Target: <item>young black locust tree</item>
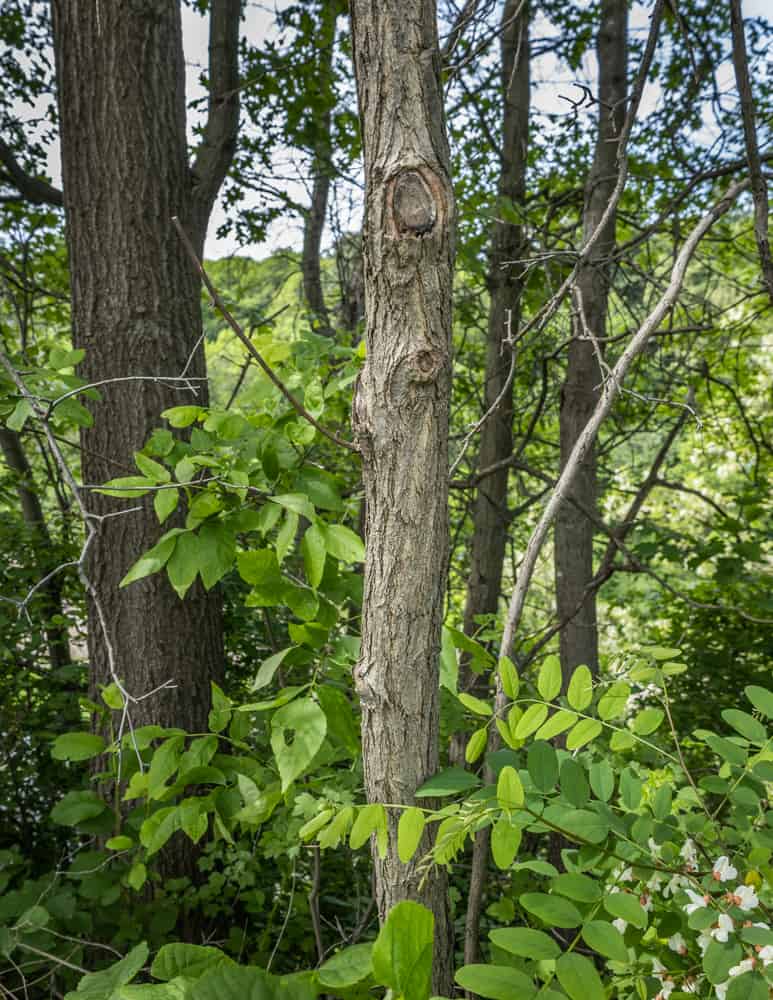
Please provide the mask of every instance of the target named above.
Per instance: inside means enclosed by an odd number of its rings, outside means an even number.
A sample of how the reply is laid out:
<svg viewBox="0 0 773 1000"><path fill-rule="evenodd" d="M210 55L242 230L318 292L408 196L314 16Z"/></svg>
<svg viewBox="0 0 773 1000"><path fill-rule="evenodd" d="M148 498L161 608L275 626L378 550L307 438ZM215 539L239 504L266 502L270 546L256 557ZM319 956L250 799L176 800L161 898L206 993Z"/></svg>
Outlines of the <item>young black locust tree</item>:
<svg viewBox="0 0 773 1000"><path fill-rule="evenodd" d="M448 544L447 501L454 206L442 100L435 0L352 0L350 11L364 157L366 191L364 254L367 359L355 395L352 420L362 456L366 504L366 550L361 658L355 671L362 708L362 744L367 797L370 802L411 805L415 791L438 767L438 669ZM396 903L412 897L430 908L435 918L434 990L450 996L453 958L445 873L437 869L419 872L416 862L401 864L396 849L397 810L389 810L389 846L385 859L374 854L376 897L381 920ZM429 845L428 838L415 856L419 859Z"/></svg>

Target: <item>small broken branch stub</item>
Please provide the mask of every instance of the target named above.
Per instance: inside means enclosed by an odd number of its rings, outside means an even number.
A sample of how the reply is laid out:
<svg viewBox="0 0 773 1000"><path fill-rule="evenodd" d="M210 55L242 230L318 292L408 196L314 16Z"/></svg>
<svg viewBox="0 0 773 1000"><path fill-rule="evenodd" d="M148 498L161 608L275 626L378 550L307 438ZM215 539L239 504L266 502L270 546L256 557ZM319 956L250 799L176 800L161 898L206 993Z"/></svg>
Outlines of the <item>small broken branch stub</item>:
<svg viewBox="0 0 773 1000"><path fill-rule="evenodd" d="M389 183L387 195L388 201L388 215L397 236L409 235L420 236L431 232L442 215L442 187L437 179L426 170L408 169L400 172Z"/></svg>

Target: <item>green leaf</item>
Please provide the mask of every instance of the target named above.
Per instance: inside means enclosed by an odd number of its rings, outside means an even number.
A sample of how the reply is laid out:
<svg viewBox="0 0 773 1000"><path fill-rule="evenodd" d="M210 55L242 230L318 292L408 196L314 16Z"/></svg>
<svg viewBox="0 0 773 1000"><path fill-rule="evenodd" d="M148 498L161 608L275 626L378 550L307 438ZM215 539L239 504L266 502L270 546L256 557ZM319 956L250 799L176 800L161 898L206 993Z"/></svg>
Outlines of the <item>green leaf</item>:
<svg viewBox="0 0 773 1000"><path fill-rule="evenodd" d="M579 808L583 807L588 801L590 797L590 790L583 766L575 758L566 758L563 762L560 771L561 790L565 798L573 805Z"/></svg>
<svg viewBox="0 0 773 1000"><path fill-rule="evenodd" d="M704 730L695 730L695 735L701 739L719 756L730 763L743 767L746 763L747 757L746 751L736 743L730 740Z"/></svg>
<svg viewBox="0 0 773 1000"><path fill-rule="evenodd" d="M621 680L612 684L599 700L598 711L599 718L605 721L609 721L624 714L631 691L630 686Z"/></svg>
<svg viewBox="0 0 773 1000"><path fill-rule="evenodd" d="M485 717L493 715L493 709L488 703L472 695L463 692L458 695L459 701L470 711L477 715Z"/></svg>
<svg viewBox="0 0 773 1000"><path fill-rule="evenodd" d="M548 714L548 709L547 705L538 703L530 705L518 722L515 728L514 733L515 738L522 740L527 738L539 728L545 720Z"/></svg>
<svg viewBox="0 0 773 1000"><path fill-rule="evenodd" d="M768 1000L769 994L769 985L765 978L756 971L752 971L732 978L727 991L726 1000Z"/></svg>
<svg viewBox="0 0 773 1000"><path fill-rule="evenodd" d="M570 836L592 844L600 843L605 840L609 829L608 820L601 814L591 810L574 808L560 804L555 804L547 807L543 814L545 820L554 825Z"/></svg>
<svg viewBox="0 0 773 1000"><path fill-rule="evenodd" d="M503 691L509 700L513 700L517 697L519 689L519 677L515 666L510 658L504 655L499 658L498 669Z"/></svg>
<svg viewBox="0 0 773 1000"><path fill-rule="evenodd" d="M428 1000L431 989L432 957L434 933L434 917L428 909L413 901L402 901L392 908L372 948L372 958L374 977L379 984L388 987L405 1000Z"/></svg>
<svg viewBox="0 0 773 1000"><path fill-rule="evenodd" d="M319 830L325 826L335 814L335 810L329 807L313 817L302 826L298 832L299 838L303 841L311 840Z"/></svg>
<svg viewBox="0 0 773 1000"><path fill-rule="evenodd" d="M138 498L146 495L149 490L154 484L152 480L138 476L130 476L126 477L119 477L108 482L99 488L93 489L93 491L108 496L122 498Z"/></svg>
<svg viewBox="0 0 773 1000"><path fill-rule="evenodd" d="M723 720L744 737L753 743L761 745L767 741L767 731L764 725L748 713L735 709L726 709L721 713Z"/></svg>
<svg viewBox="0 0 773 1000"><path fill-rule="evenodd" d="M596 968L590 960L584 956L568 952L560 956L556 963L556 975L561 985L571 1000L605 1000L605 992Z"/></svg>
<svg viewBox="0 0 773 1000"><path fill-rule="evenodd" d="M123 708L124 704L124 698L117 684L114 681L101 691L101 697L104 703L110 708L114 710L119 710Z"/></svg>
<svg viewBox="0 0 773 1000"><path fill-rule="evenodd" d="M477 761L487 746L488 730L484 727L477 730L470 736L465 749L465 758L466 762L471 764Z"/></svg>
<svg viewBox="0 0 773 1000"><path fill-rule="evenodd" d="M411 860L419 845L425 828L425 820L424 813L418 807L409 807L402 812L398 825L398 856L404 864Z"/></svg>
<svg viewBox="0 0 773 1000"><path fill-rule="evenodd" d="M143 941L131 950L124 958L101 971L84 975L79 981L77 994L70 993L66 996L71 1000L77 995L79 1000L111 1000L115 992L122 986L130 982L145 964L148 956L148 945Z"/></svg>
<svg viewBox="0 0 773 1000"><path fill-rule="evenodd" d="M239 573L243 580L252 585L258 585L265 588L281 584L281 576L276 554L273 550L266 549L242 551L237 556L237 564Z"/></svg>
<svg viewBox="0 0 773 1000"><path fill-rule="evenodd" d="M514 861L521 843L522 831L511 823L507 816L502 815L494 825L491 834L491 850L494 861L498 868L504 871L509 870Z"/></svg>
<svg viewBox="0 0 773 1000"><path fill-rule="evenodd" d="M186 531L177 536L174 549L166 565L168 578L173 588L181 599L193 583L198 572L200 559L200 550L197 536L192 532Z"/></svg>
<svg viewBox="0 0 773 1000"><path fill-rule="evenodd" d="M559 771L557 754L553 746L549 743L538 740L530 745L527 755L527 769L534 784L541 792L549 792L554 788L557 781Z"/></svg>
<svg viewBox="0 0 773 1000"><path fill-rule="evenodd" d="M535 929L520 927L512 928L501 928L489 931L489 937L496 946L514 955L536 961L543 960L553 960L562 952L556 941L544 932Z"/></svg>
<svg viewBox="0 0 773 1000"><path fill-rule="evenodd" d="M296 493L274 496L270 498L271 502L277 504L286 510L304 517L308 520L313 522L315 519L315 510L308 497L303 494Z"/></svg>
<svg viewBox="0 0 773 1000"><path fill-rule="evenodd" d="M756 709L768 718L773 719L773 692L760 686L750 685L743 690L748 699Z"/></svg>
<svg viewBox="0 0 773 1000"><path fill-rule="evenodd" d="M327 551L333 556L344 563L359 563L365 560L365 547L360 537L348 527L338 524L326 525L325 537Z"/></svg>
<svg viewBox="0 0 773 1000"><path fill-rule="evenodd" d="M140 841L146 849L148 858L160 850L180 827L181 818L180 811L177 807L165 807L158 810L144 821L140 829Z"/></svg>
<svg viewBox="0 0 773 1000"><path fill-rule="evenodd" d="M109 850L121 851L130 849L135 846L135 841L130 836L120 835L108 839L105 844L105 847Z"/></svg>
<svg viewBox="0 0 773 1000"><path fill-rule="evenodd" d="M162 484L171 482L171 471L164 466L140 452L135 452L134 457L135 463L140 472L148 479L152 481L156 484Z"/></svg>
<svg viewBox="0 0 773 1000"><path fill-rule="evenodd" d="M167 780L177 771L184 743L184 736L175 736L164 741L154 752L148 774L148 798L157 799L164 793Z"/></svg>
<svg viewBox="0 0 773 1000"><path fill-rule="evenodd" d="M500 808L507 811L519 808L524 804L524 789L518 772L511 765L506 765L500 772L497 783L497 798Z"/></svg>
<svg viewBox="0 0 773 1000"><path fill-rule="evenodd" d="M10 430L17 432L21 431L30 415L34 412L31 402L27 398L22 398L16 404L13 411L5 420L6 427Z"/></svg>
<svg viewBox="0 0 773 1000"><path fill-rule="evenodd" d="M564 709L560 709L552 714L544 724L540 726L535 735L538 740L549 740L568 729L577 721L577 716L575 712Z"/></svg>
<svg viewBox="0 0 773 1000"><path fill-rule="evenodd" d="M589 774L590 786L595 796L603 802L608 802L611 798L614 791L615 781L614 771L610 763L605 759L590 765Z"/></svg>
<svg viewBox="0 0 773 1000"><path fill-rule="evenodd" d="M136 581L161 570L166 564L174 550L178 534L183 534L181 528L165 534L159 542L137 560L118 585L124 587Z"/></svg>
<svg viewBox="0 0 773 1000"><path fill-rule="evenodd" d="M591 704L593 696L593 681L590 669L585 665L580 665L574 670L567 689L567 699L571 707L578 711L583 711Z"/></svg>
<svg viewBox="0 0 773 1000"><path fill-rule="evenodd" d="M258 690L270 684L277 670L287 655L287 654L297 647L291 646L276 653L264 660L249 690L253 691Z"/></svg>
<svg viewBox="0 0 773 1000"><path fill-rule="evenodd" d="M372 941L364 944L359 944L343 949L325 962L318 970L318 980L322 987L336 992L347 989L368 978L373 973L372 950Z"/></svg>
<svg viewBox="0 0 773 1000"><path fill-rule="evenodd" d="M588 903L597 902L601 897L602 893L598 882L589 876L580 873L568 872L558 875L551 883L551 891L578 902Z"/></svg>
<svg viewBox="0 0 773 1000"><path fill-rule="evenodd" d="M127 885L136 892L140 890L147 880L147 872L145 864L141 862L135 862L127 875Z"/></svg>
<svg viewBox="0 0 773 1000"><path fill-rule="evenodd" d="M52 808L51 818L55 823L65 826L76 826L85 821L100 815L107 809L106 803L95 793L91 791L70 791Z"/></svg>
<svg viewBox="0 0 773 1000"><path fill-rule="evenodd" d="M480 784L479 779L473 774L460 767L451 767L443 770L429 779L414 793L416 798L429 797L443 797L470 790Z"/></svg>
<svg viewBox="0 0 773 1000"><path fill-rule="evenodd" d="M661 724L665 716L664 710L657 708L645 708L634 717L632 728L634 733L641 736L646 736L655 732Z"/></svg>
<svg viewBox="0 0 773 1000"><path fill-rule="evenodd" d="M211 590L215 585L233 566L235 557L235 538L232 531L224 524L214 521L203 524L199 529L197 537L198 541L197 560L203 584L206 590Z"/></svg>
<svg viewBox="0 0 773 1000"><path fill-rule="evenodd" d="M300 698L277 710L271 720L271 745L279 768L283 794L290 785L310 764L322 745L327 729L327 720L325 714L318 704L309 698ZM292 742L288 744L288 737L292 737Z"/></svg>
<svg viewBox="0 0 773 1000"><path fill-rule="evenodd" d="M525 893L520 896L520 903L525 909L548 925L563 928L572 928L580 926L583 921L582 915L575 905L562 897L541 893Z"/></svg>
<svg viewBox="0 0 773 1000"><path fill-rule="evenodd" d="M170 943L160 948L151 966L151 975L156 979L167 982L179 976L185 976L192 979L197 978L207 969L222 962L230 960L220 949L214 947L183 943Z"/></svg>
<svg viewBox="0 0 773 1000"><path fill-rule="evenodd" d="M177 428L184 428L192 424L206 413L203 407L187 405L170 408L161 413L161 417L167 420L170 426Z"/></svg>
<svg viewBox="0 0 773 1000"><path fill-rule="evenodd" d="M54 742L51 754L54 759L80 761L89 759L103 752L106 745L104 740L101 736L90 733L65 733L57 738Z"/></svg>
<svg viewBox="0 0 773 1000"><path fill-rule="evenodd" d="M582 719L572 728L567 737L566 742L566 746L567 750L574 751L584 746L592 741L602 732L603 728L602 724L598 720L586 718L588 719Z"/></svg>
<svg viewBox="0 0 773 1000"><path fill-rule="evenodd" d="M538 677L537 686L541 697L546 701L551 701L560 693L562 682L562 675L560 661L556 655L552 654L546 657L546 658L541 666Z"/></svg>
<svg viewBox="0 0 773 1000"><path fill-rule="evenodd" d="M372 834L382 830L386 833L386 813L383 805L376 803L361 806L354 821L349 837L350 846L353 850L357 850L365 844Z"/></svg>
<svg viewBox="0 0 773 1000"><path fill-rule="evenodd" d="M533 982L525 973L511 967L487 964L473 964L464 966L455 973L455 980L464 990L490 1000L530 1000L537 992Z"/></svg>
<svg viewBox="0 0 773 1000"><path fill-rule="evenodd" d="M637 897L630 893L623 891L607 894L604 899L604 907L613 917L622 919L640 929L646 928L648 920L647 913L641 905Z"/></svg>
<svg viewBox="0 0 773 1000"><path fill-rule="evenodd" d="M301 544L301 548L307 580L310 586L316 590L320 585L324 571L326 555L325 537L319 525L313 524L306 530Z"/></svg>
<svg viewBox="0 0 773 1000"><path fill-rule="evenodd" d="M214 965L205 970L201 977L194 981L187 990L185 1000L274 1000L281 996L289 996L280 989L280 980L259 968L251 966L240 966L228 960ZM312 1000L312 995L304 993L301 1000Z"/></svg>
<svg viewBox="0 0 773 1000"><path fill-rule="evenodd" d="M166 519L177 510L177 505L180 501L180 492L175 485L165 490L156 490L156 494L153 498L153 509L156 513L159 524L163 524Z"/></svg>
<svg viewBox="0 0 773 1000"><path fill-rule="evenodd" d="M641 650L642 654L658 661L671 660L677 659L681 654L681 650L675 648L655 646L650 647L643 647Z"/></svg>
<svg viewBox="0 0 773 1000"><path fill-rule="evenodd" d="M605 957L619 962L628 963L629 959L623 936L613 925L603 920L594 920L585 924L582 929L582 937L588 946Z"/></svg>
<svg viewBox="0 0 773 1000"><path fill-rule="evenodd" d="M703 969L710 983L716 985L724 982L728 977L729 970L740 961L742 954L741 947L732 939L724 943L716 940L711 941L703 956Z"/></svg>

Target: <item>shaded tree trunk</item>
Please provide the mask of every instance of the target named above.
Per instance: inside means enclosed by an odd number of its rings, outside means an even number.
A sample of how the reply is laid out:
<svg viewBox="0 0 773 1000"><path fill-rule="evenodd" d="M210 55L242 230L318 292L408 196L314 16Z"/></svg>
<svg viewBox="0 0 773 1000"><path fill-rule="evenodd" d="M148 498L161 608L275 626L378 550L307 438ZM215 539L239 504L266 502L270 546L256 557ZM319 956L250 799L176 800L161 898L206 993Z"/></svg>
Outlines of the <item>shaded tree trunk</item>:
<svg viewBox="0 0 773 1000"><path fill-rule="evenodd" d="M440 83L435 0L352 0L351 9L354 56L364 148L366 199L364 240L367 360L358 384L352 418L362 454L367 511L362 650L355 676L363 711L363 758L368 801L411 805L415 791L438 767L438 668L448 545L447 500L454 205ZM434 991L447 996L453 988L453 953L445 871L434 869L422 876L415 863L401 864L396 852L397 811L390 810L389 849L383 861L374 853L376 901L382 921L393 905L410 897L431 908L435 918ZM430 846L426 838L416 857Z"/></svg>
<svg viewBox="0 0 773 1000"><path fill-rule="evenodd" d="M565 684L576 666L584 663L594 672L598 670L598 641L595 590L584 595L593 575L593 523L582 511L595 511L597 496L597 467L594 443L587 451L567 498L572 501L561 506L555 525L555 568L557 615L564 624L560 633L560 657ZM560 458L562 471L598 400L602 378L599 360L605 338L609 287L609 256L615 242L616 215L613 211L596 243L590 259L580 266L574 290L572 339L569 347L567 372L561 394L560 423ZM628 10L626 0L603 0L597 42L599 73L599 121L594 157L586 186L583 225L584 239L597 229L616 185L618 143L626 113L627 81L627 30Z"/></svg>
<svg viewBox="0 0 773 1000"><path fill-rule="evenodd" d="M204 376L199 279L169 221L179 215L201 249L213 201L233 155L238 124L237 62L239 0L214 0L210 23L210 114L192 170L188 164L185 110L185 78L179 2L54 0L53 15L66 223L70 265L74 343L86 351L80 374L88 381L135 376ZM141 511L109 516L136 504L88 493L89 511L102 520L86 566L97 596L89 601L89 646L92 688L109 682L113 671L136 697L168 681L177 685L141 702L133 711L135 725L151 722L199 731L206 726L211 680L221 675L223 660L220 596L195 584L186 600L179 600L162 572L121 590L118 582L138 557L158 540L161 531L150 501L140 500ZM101 401L90 404L95 424L82 432L84 484L99 484L116 475L116 462L134 473L133 453L143 447L165 408L194 399L155 381L131 381L102 387ZM197 403L207 403L206 383L198 382Z"/></svg>

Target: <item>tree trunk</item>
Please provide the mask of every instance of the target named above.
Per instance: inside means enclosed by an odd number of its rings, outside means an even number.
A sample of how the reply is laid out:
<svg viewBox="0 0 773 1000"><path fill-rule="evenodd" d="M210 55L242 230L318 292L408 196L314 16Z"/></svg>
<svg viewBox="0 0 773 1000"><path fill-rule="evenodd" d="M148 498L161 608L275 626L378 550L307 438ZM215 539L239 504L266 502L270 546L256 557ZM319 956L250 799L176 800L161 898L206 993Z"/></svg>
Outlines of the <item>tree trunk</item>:
<svg viewBox="0 0 773 1000"><path fill-rule="evenodd" d="M364 148L366 195L364 248L367 358L356 392L352 418L362 454L367 513L362 650L355 677L363 709L363 757L368 801L410 806L416 790L438 767L438 669L448 544L447 501L454 206L439 73L435 0L352 0L351 9L354 56ZM389 850L383 861L374 853L376 896L381 919L400 901L412 897L431 909L435 918L434 990L445 996L453 989L453 953L445 871L434 868L422 879L415 863L401 864L396 845L397 810L390 810Z"/></svg>
<svg viewBox="0 0 773 1000"><path fill-rule="evenodd" d="M597 492L596 456L593 444L588 450L555 525L555 567L557 614L563 625L560 634L560 657L565 684L576 666L584 663L595 673L598 669L598 641L595 591L582 598L593 576L593 524L583 511L595 512ZM574 291L572 340L569 347L567 374L561 392L560 425L560 460L562 471L598 400L603 376L599 362L605 336L609 285L609 255L615 244L616 213L612 212L588 260L580 267ZM586 186L583 222L584 239L598 227L617 181L618 142L625 118L627 89L627 0L603 0L597 42L599 73L599 121L594 158Z"/></svg>
<svg viewBox="0 0 773 1000"><path fill-rule="evenodd" d="M158 0L95 2L91 0L53 0L53 15L74 342L86 351L80 374L88 381L137 376L204 376L199 280L170 222L173 215L182 218L199 249L203 244L209 212L233 152L238 119L235 74L239 0L214 0L211 15L210 60L210 115L193 170L188 165L185 108L185 76L179 3ZM211 681L222 674L223 656L220 595L195 584L186 600L179 600L162 572L121 590L118 583L137 558L157 541L161 531L150 500L124 502L89 492L88 509L101 521L86 567L96 595L89 602L89 647L92 689L109 682L113 671L136 697L168 681L177 685L139 703L133 710L134 724L157 723L199 732L206 727ZM184 402L207 403L206 382L196 382L198 397L152 381L131 381L101 387L101 401L90 404L95 424L82 432L84 484L100 484L116 475L116 463L135 473L133 453L143 447L165 408ZM140 503L141 511L105 517Z"/></svg>
<svg viewBox="0 0 773 1000"><path fill-rule="evenodd" d="M508 263L523 257L523 226L506 220L523 208L527 154L529 98L529 67L528 8L517 0L507 0L503 9L501 44L501 87L503 107L501 168L498 184L498 205L492 230L487 283L490 299L486 353L484 412L488 412L498 399L500 403L481 428L478 471L488 468L512 455L513 384L508 385L513 356L507 335L517 332L519 325L522 285L522 267ZM479 485L474 502L470 563L464 618L464 632L472 636L477 629L476 616L496 613L500 596L502 572L508 531L507 492L509 469L505 466L485 478ZM459 688L467 691L475 681L466 660L460 664ZM464 741L454 739L451 756L459 763L463 762Z"/></svg>

